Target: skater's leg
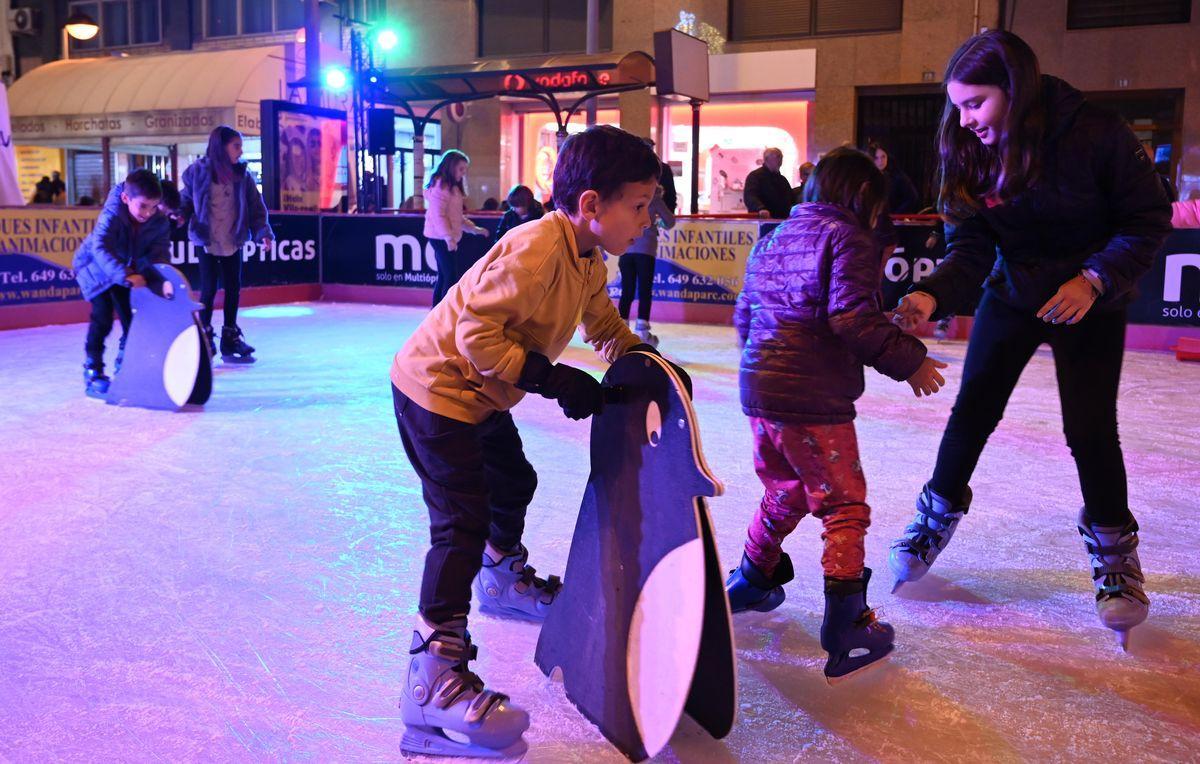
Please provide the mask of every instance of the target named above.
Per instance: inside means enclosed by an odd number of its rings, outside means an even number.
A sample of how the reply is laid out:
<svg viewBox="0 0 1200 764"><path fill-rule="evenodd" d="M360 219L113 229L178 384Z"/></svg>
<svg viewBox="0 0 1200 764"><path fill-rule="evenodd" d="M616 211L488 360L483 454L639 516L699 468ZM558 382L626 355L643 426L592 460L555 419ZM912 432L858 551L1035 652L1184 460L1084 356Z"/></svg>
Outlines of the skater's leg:
<svg viewBox="0 0 1200 764"><path fill-rule="evenodd" d="M1051 334L1050 344L1054 353L1065 435L1077 466L1087 517L1090 522L1105 526L1125 526L1133 519L1128 506L1126 470L1119 441L1117 417L1117 400L1124 349L1126 318L1123 311L1100 313L1093 311L1079 324L1054 328Z"/></svg>
<svg viewBox="0 0 1200 764"><path fill-rule="evenodd" d="M116 287L112 287L91 299L91 311L85 343L85 355L84 370L85 392L90 396L103 398L107 393L110 380L104 373L104 343L112 328L114 307L113 292Z"/></svg>
<svg viewBox="0 0 1200 764"><path fill-rule="evenodd" d="M242 268L242 253L240 248L230 256L218 258L220 262L221 278L224 290L223 313L224 326L232 327L237 325L237 317L240 300L240 292Z"/></svg>
<svg viewBox="0 0 1200 764"><path fill-rule="evenodd" d="M792 533L798 523L808 512L808 505L803 479L789 457L788 450L795 450L799 427L759 417L750 417L754 443L754 469L765 489L759 507L750 523L745 549L746 556L768 577L772 576L781 559L783 539Z"/></svg>
<svg viewBox="0 0 1200 764"><path fill-rule="evenodd" d="M129 331L132 321L133 313L131 305L131 289L124 287L114 287L109 291L113 291L113 303L122 328L122 333L119 343L119 348L114 367L115 371L120 371L124 358L124 353Z"/></svg>
<svg viewBox="0 0 1200 764"><path fill-rule="evenodd" d="M113 323L114 306L113 293L115 287L111 287L90 300L91 310L88 329L85 342L85 354L87 359L92 365L103 369L103 359L105 340L112 329Z"/></svg>
<svg viewBox="0 0 1200 764"><path fill-rule="evenodd" d="M652 290L655 265L655 257L647 254L635 254L637 285L637 292L638 306L637 319L649 323L652 305Z"/></svg>
<svg viewBox="0 0 1200 764"><path fill-rule="evenodd" d="M215 296L219 286L220 260L202 248L197 251L200 279L200 301L203 306L200 313L201 322L204 327L210 328L212 316L214 310Z"/></svg>
<svg viewBox="0 0 1200 764"><path fill-rule="evenodd" d="M413 633L400 708L406 731L400 747L409 753L482 757L519 756L526 748L521 736L530 724L527 713L511 704L505 696L487 689L483 681L468 668L474 649L466 629L472 579L479 569L489 527L488 491L484 475L482 445L477 426L442 417L418 406L393 387L394 410L404 449L420 479L430 516L431 547L426 557L420 597L420 616Z"/></svg>
<svg viewBox="0 0 1200 764"><path fill-rule="evenodd" d="M428 241L433 250L438 270L432 298L432 305L436 306L443 299L450 288L455 282L455 264L453 254L449 251L445 240L435 238Z"/></svg>
<svg viewBox="0 0 1200 764"><path fill-rule="evenodd" d="M806 436L787 454L803 477L810 513L823 522L822 539L824 543L822 566L826 578L844 580L858 580L862 578L864 565L864 541L870 521L870 509L866 502L866 483L860 460L855 428L852 423L831 425L806 426Z"/></svg>
<svg viewBox="0 0 1200 764"><path fill-rule="evenodd" d="M781 451L784 424L759 417L749 417L753 437L755 469L765 489L757 510L749 525L741 563L727 578L726 589L732 611L736 613L748 610L769 611L781 605L787 596L782 586L792 580L794 573L790 558L782 550L782 541L790 534L807 511L802 482Z"/></svg>
<svg viewBox="0 0 1200 764"><path fill-rule="evenodd" d="M929 486L935 492L956 502L962 497L987 440L1001 419L1013 389L1037 346L1047 338L1044 324L1032 314L1025 314L986 293L976 312L958 394L940 444L937 460Z"/></svg>
<svg viewBox="0 0 1200 764"><path fill-rule="evenodd" d="M637 267L634 254L622 254L618 260L620 275L620 294L618 306L619 313L622 319L628 321L631 307L637 292Z"/></svg>
<svg viewBox="0 0 1200 764"><path fill-rule="evenodd" d="M1077 465L1084 501L1077 525L1088 553L1096 595L1096 610L1103 625L1115 631L1122 647L1127 647L1128 631L1147 619L1150 602L1144 590L1144 577L1140 564L1138 526L1128 506L1126 472L1118 436L1117 399L1124 344L1126 317L1123 311L1090 314L1078 325L1057 327L1052 333L1051 346L1054 352L1066 438Z"/></svg>
<svg viewBox="0 0 1200 764"><path fill-rule="evenodd" d="M522 440L509 412L498 412L480 426L491 517L488 543L474 587L480 611L526 619L540 620L545 618L561 588L561 581L556 575L543 580L536 575L536 570L527 564L528 552L521 541L524 530L526 511L537 487L537 474L524 455Z"/></svg>
<svg viewBox="0 0 1200 764"><path fill-rule="evenodd" d="M958 524L969 508L971 495L968 483L988 438L999 422L1016 383L1036 348L1046 336L1046 327L1036 316L1019 312L986 293L976 313L965 361L961 386L941 442L933 475L918 497L916 516L890 548L889 563L898 584L920 579L949 542Z"/></svg>
<svg viewBox="0 0 1200 764"><path fill-rule="evenodd" d="M395 414L405 451L420 479L430 518L431 546L426 558L420 598L420 612L429 622L437 624L464 618L469 611L472 580L479 570L490 523L489 497L484 470L484 457L478 426L450 419L424 409L393 388Z"/></svg>

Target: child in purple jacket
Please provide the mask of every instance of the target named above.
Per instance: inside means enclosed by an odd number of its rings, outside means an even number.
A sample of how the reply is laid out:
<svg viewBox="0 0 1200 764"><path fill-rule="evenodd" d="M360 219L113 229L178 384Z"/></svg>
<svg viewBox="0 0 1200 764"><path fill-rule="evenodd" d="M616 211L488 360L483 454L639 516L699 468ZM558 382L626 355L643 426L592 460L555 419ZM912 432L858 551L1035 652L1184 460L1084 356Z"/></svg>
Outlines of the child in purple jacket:
<svg viewBox="0 0 1200 764"><path fill-rule="evenodd" d="M946 365L928 357L923 343L894 326L881 307L882 252L872 232L886 207L886 181L868 156L852 149L836 149L820 162L805 188L804 203L794 208L789 218L756 245L747 262L745 282L736 306L735 323L743 349L739 377L743 411L749 416L754 438L756 471L766 490L749 528L742 563L730 575L726 585L733 611L771 611L785 600L783 585L793 578L793 567L781 544L803 516L810 513L823 522L825 594L826 604L820 644L830 654L824 672L831 683L873 664L892 652L894 631L890 625L877 621L865 601L871 570L864 567L864 539L870 516L854 425L855 402L864 391L863 366L868 365L897 380L908 381L917 396L935 394L945 381L937 370Z"/></svg>

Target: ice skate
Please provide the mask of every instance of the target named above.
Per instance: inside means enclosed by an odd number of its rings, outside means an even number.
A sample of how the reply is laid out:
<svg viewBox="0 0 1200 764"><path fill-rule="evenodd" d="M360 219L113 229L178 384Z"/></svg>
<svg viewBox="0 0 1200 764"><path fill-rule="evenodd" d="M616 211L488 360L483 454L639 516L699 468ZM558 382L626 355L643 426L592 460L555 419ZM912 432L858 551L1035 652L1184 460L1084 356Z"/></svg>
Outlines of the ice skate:
<svg viewBox="0 0 1200 764"><path fill-rule="evenodd" d="M861 580L844 580L825 578L825 591L826 608L820 634L820 644L830 655L823 671L829 684L835 684L878 664L891 653L894 647L894 630L891 625L877 620L875 612L866 605L866 591L872 571L865 567Z"/></svg>
<svg viewBox="0 0 1200 764"><path fill-rule="evenodd" d="M257 360L253 356L254 348L245 343L242 331L235 325L223 327L220 343L220 349L222 360L229 363L253 363Z"/></svg>
<svg viewBox="0 0 1200 764"><path fill-rule="evenodd" d="M401 751L412 754L490 758L517 758L526 752L528 746L522 737L529 725L529 716L525 711L510 704L507 696L486 689L482 680L466 666L477 655L477 649L470 641L465 618L434 626L419 618L413 636L409 663L399 706L406 729L401 742Z"/></svg>
<svg viewBox="0 0 1200 764"><path fill-rule="evenodd" d="M104 367L102 361L87 359L83 366L84 370L83 374L85 385L85 393L90 397L101 399L106 398L111 380L104 373Z"/></svg>
<svg viewBox="0 0 1200 764"><path fill-rule="evenodd" d="M634 332L642 342L657 348L659 343L659 338L651 332L649 321L638 319L634 328Z"/></svg>
<svg viewBox="0 0 1200 764"><path fill-rule="evenodd" d="M752 610L766 613L777 608L785 601L786 595L783 585L794 579L794 572L790 557L783 553L772 576L768 578L744 553L739 567L731 571L725 584L725 588L730 604L731 612L736 613Z"/></svg>
<svg viewBox="0 0 1200 764"><path fill-rule="evenodd" d="M917 514L902 536L893 543L889 552L889 565L895 577L894 592L904 583L918 580L925 575L942 550L947 546L960 520L967 514L972 497L970 487L965 488L962 501L957 505L933 491L926 484L917 500Z"/></svg>
<svg viewBox="0 0 1200 764"><path fill-rule="evenodd" d="M528 620L543 621L562 587L561 578L553 575L544 580L536 576L535 569L527 565L528 551L522 544L507 554L488 544L483 556L483 566L474 581L473 586L480 612Z"/></svg>
<svg viewBox="0 0 1200 764"><path fill-rule="evenodd" d="M1123 650L1128 650L1129 631L1147 619L1150 604L1143 588L1144 579L1137 551L1139 543L1137 522L1132 520L1125 526L1101 526L1089 523L1086 517L1086 510L1081 510L1077 525L1090 558L1094 585L1097 613L1102 624L1116 633L1118 643Z"/></svg>

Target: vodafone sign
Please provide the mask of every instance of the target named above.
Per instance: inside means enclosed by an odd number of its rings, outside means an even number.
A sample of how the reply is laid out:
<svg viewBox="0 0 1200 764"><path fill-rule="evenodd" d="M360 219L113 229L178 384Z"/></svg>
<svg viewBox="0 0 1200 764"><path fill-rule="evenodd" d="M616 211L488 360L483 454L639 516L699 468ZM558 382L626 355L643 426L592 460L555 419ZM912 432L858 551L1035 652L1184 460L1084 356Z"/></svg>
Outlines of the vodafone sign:
<svg viewBox="0 0 1200 764"><path fill-rule="evenodd" d="M612 76L610 72L606 71L591 73L585 70L567 70L528 77L518 74L508 74L503 77L503 89L509 91L533 90L530 80L541 90L574 90L585 89L594 85L605 86L612 84Z"/></svg>

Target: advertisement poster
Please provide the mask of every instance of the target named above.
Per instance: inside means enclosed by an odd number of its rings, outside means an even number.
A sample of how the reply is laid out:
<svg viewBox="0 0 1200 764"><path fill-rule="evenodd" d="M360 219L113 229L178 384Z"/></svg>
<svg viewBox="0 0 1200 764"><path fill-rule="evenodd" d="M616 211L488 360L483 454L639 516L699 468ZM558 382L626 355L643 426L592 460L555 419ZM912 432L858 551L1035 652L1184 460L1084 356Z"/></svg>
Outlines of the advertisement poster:
<svg viewBox="0 0 1200 764"><path fill-rule="evenodd" d="M653 286L653 299L674 302L733 305L741 289L747 257L759 237L760 223L754 220L705 220L679 219L675 227L667 230L660 230ZM609 256L606 261L609 273L609 294L615 298L620 294L618 258Z"/></svg>
<svg viewBox="0 0 1200 764"><path fill-rule="evenodd" d="M328 210L337 205L346 190L343 182L339 184L337 175L339 163L344 161L347 142L347 127L344 119L336 119L290 111L280 111L278 115L278 136L280 195L280 208L284 211L311 211Z"/></svg>
<svg viewBox="0 0 1200 764"><path fill-rule="evenodd" d="M60 149L36 146L17 145L15 149L18 181L22 197L27 203L34 197L37 183L44 177L49 179L54 171L64 175L64 151Z"/></svg>

